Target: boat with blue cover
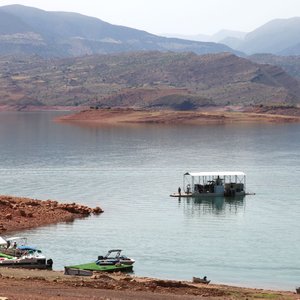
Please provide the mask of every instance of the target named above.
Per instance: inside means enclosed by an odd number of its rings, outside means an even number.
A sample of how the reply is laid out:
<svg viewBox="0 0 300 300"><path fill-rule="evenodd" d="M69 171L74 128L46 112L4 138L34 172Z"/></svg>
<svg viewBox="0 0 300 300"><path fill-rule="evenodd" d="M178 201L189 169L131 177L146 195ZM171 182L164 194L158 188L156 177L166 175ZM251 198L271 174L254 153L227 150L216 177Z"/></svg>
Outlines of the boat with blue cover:
<svg viewBox="0 0 300 300"><path fill-rule="evenodd" d="M29 246L25 245L26 238L15 237L13 238L9 238L7 239L1 238L0 243L0 267L20 268L35 269L52 269L53 262L52 259L46 259L45 255L42 254L42 251L34 247ZM21 242L18 246L17 241Z"/></svg>

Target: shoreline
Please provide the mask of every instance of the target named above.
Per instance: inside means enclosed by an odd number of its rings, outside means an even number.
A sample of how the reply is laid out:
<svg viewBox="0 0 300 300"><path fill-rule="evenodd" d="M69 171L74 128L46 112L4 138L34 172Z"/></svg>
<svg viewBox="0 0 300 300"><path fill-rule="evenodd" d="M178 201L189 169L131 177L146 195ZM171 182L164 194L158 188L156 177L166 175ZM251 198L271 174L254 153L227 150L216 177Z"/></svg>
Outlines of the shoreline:
<svg viewBox="0 0 300 300"><path fill-rule="evenodd" d="M285 109L272 107L269 112L263 108L241 108L237 107L233 108L223 107L207 107L200 110L190 111L158 110L152 110L128 108L113 108L93 109L85 110L56 118L55 121L63 123L101 126L104 125L118 125L131 124L135 125L142 124L173 125L188 125L225 124L240 124L263 123L279 124L286 123L300 123L300 108L291 108Z"/></svg>
<svg viewBox="0 0 300 300"><path fill-rule="evenodd" d="M154 299L188 299L216 299L214 300L229 299L299 299L299 295L291 291L281 291L233 286L218 284L211 284L207 285L190 281L185 281L161 279L145 277L141 277L120 273L96 273L91 277L84 277L64 275L62 271L33 270L0 268L0 296L10 299L25 299L65 299Z"/></svg>
<svg viewBox="0 0 300 300"><path fill-rule="evenodd" d="M101 295L106 295L111 299L171 299L203 299L263 299L267 298L276 299L300 299L295 292L225 285L212 283L208 285L198 284L184 280L173 280L125 275L120 273L112 274L103 273L90 277L67 276L61 271L14 269L5 268L0 268L0 297L8 297L8 299L19 299L19 295L15 288L22 293L22 299L48 299L78 299L84 297L93 298L101 288ZM34 199L0 195L0 234L5 234L26 229L72 220L88 216L93 213L98 214L104 212L100 207L92 208L74 203L66 204L51 200L42 201ZM47 212L47 219L39 217ZM57 294L53 296L53 289ZM77 296L82 293L82 297Z"/></svg>
<svg viewBox="0 0 300 300"><path fill-rule="evenodd" d="M77 218L84 218L89 216L92 214L101 214L103 211L100 207L92 208L82 205L74 203L60 203L54 200L42 200L4 195L0 195L0 234L4 234L21 230L39 227L52 224L56 224L62 222L70 222Z"/></svg>

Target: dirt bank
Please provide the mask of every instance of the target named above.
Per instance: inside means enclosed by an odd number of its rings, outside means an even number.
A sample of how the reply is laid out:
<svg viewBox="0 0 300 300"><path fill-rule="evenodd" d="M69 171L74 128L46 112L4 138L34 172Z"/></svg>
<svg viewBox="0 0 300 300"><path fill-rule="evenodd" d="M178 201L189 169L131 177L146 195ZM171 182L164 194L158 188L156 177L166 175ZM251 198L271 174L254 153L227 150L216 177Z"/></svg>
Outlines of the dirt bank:
<svg viewBox="0 0 300 300"><path fill-rule="evenodd" d="M34 199L0 195L0 234L4 232L21 230L25 229L38 227L44 225L54 224L59 222L70 221L74 220L76 218L81 218L89 216L91 214L99 214L104 211L99 207L93 209L76 203L66 204L51 200L43 201Z"/></svg>
<svg viewBox="0 0 300 300"><path fill-rule="evenodd" d="M58 118L56 121L72 123L99 124L121 124L128 123L137 124L141 123L150 124L188 124L192 125L211 124L244 123L275 123L300 122L300 109L296 108L292 110L279 110L273 109L269 112L261 108L249 108L246 110L238 108L220 107L212 107L194 111L151 110L144 110L128 108L94 109L85 110L78 113Z"/></svg>
<svg viewBox="0 0 300 300"><path fill-rule="evenodd" d="M299 299L299 296L292 292L281 292L258 289L252 289L210 284L209 285L197 284L186 281L181 281L161 280L153 278L142 278L118 273L116 274L98 274L91 277L85 277L65 276L62 272L54 271L3 269L0 269L0 297L6 297L10 300L15 299L117 299L163 299L167 300L176 299L180 300L203 299L237 299Z"/></svg>

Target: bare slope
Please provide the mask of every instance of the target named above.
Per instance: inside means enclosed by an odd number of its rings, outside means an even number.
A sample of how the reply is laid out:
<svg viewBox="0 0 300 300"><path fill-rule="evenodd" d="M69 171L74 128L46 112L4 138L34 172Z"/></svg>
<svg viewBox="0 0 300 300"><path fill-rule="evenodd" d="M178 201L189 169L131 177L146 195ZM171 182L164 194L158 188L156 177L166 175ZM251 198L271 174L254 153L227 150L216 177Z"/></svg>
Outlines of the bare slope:
<svg viewBox="0 0 300 300"><path fill-rule="evenodd" d="M0 58L0 105L16 105L21 108L27 105L51 105L120 106L126 107L131 106L146 108L155 108L192 109L203 106L226 105L241 105L245 106L261 104L274 105L294 105L299 103L300 88L298 82L279 67L268 65L261 65L228 53L220 54L198 55L190 53L175 53L144 52L118 55L99 55L68 59L45 60L38 57L29 57L20 58L4 57Z"/></svg>

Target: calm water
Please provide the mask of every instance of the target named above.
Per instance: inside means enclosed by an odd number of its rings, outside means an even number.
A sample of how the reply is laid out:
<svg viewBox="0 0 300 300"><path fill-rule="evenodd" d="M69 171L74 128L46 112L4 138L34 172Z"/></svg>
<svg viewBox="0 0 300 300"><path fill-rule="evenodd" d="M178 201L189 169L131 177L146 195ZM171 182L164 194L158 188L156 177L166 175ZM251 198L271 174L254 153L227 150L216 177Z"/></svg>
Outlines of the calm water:
<svg viewBox="0 0 300 300"><path fill-rule="evenodd" d="M43 199L55 199L64 202L77 202L94 207L101 206L105 211L103 215L19 233L29 238L30 243L43 249L46 255L54 259L54 268L60 270L65 265L90 261L112 248L125 249L124 253L136 259L134 270L136 275L173 279L186 279L191 280L192 276L206 276L214 282L239 285L294 290L300 283L300 124L229 126L140 126L93 128L58 124L51 121L58 113L0 113L0 193ZM182 183L182 174L187 171L211 171L216 170L238 170L247 173L247 190L257 193L242 200L230 201L219 198L201 201L176 199L169 197Z"/></svg>

